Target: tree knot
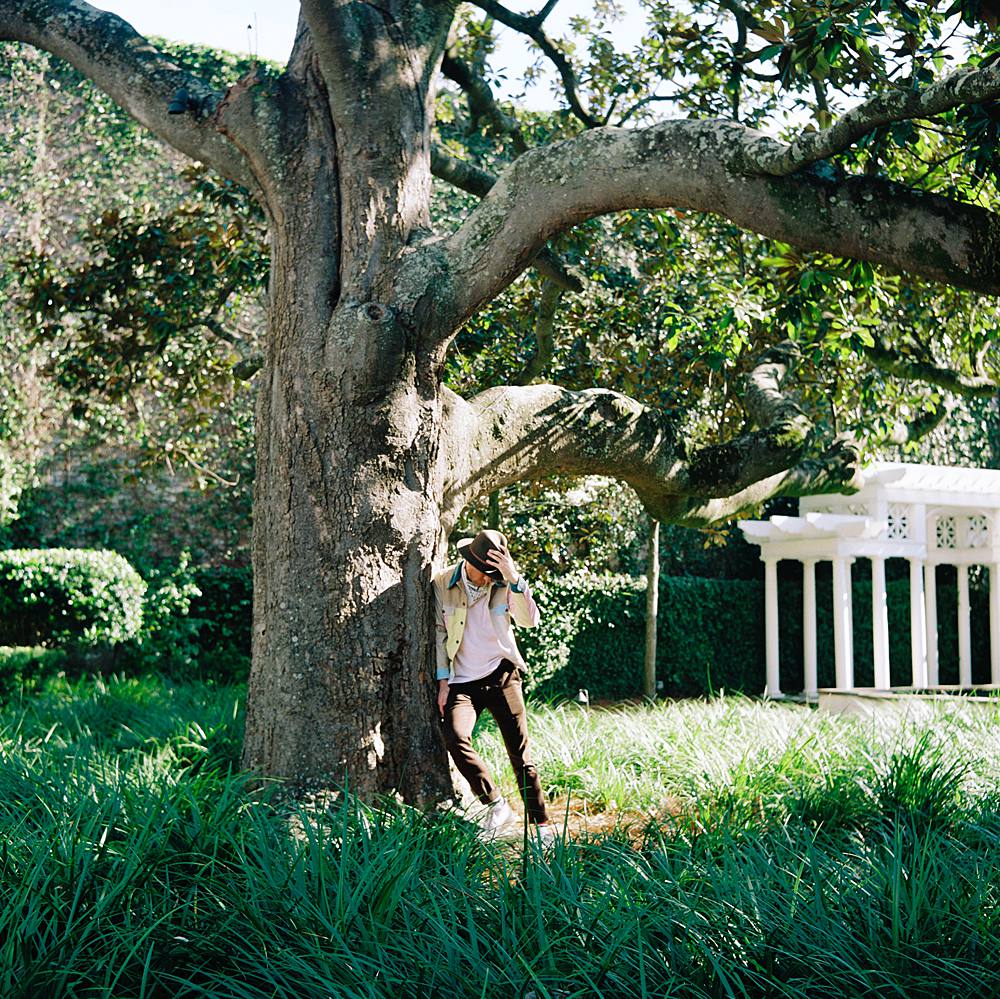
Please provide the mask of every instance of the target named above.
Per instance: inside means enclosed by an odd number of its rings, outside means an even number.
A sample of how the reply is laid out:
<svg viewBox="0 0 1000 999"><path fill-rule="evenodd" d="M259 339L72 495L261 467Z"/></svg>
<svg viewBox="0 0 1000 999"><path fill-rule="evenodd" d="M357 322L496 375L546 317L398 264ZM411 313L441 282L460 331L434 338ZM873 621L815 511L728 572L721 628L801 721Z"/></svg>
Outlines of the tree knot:
<svg viewBox="0 0 1000 999"><path fill-rule="evenodd" d="M389 308L377 302L368 302L363 305L361 309L362 316L369 321L376 323L380 323L386 320L390 314Z"/></svg>

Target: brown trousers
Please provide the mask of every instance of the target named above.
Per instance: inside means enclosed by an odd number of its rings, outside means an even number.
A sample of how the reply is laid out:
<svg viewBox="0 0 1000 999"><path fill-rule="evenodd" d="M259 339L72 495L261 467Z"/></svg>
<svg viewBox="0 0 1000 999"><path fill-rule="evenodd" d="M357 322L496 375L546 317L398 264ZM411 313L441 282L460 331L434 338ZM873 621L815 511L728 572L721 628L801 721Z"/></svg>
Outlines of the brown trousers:
<svg viewBox="0 0 1000 999"><path fill-rule="evenodd" d="M529 751L525 707L519 670L511 661L504 659L493 673L480 680L450 684L448 698L444 709L443 730L445 743L458 769L480 801L485 804L497 799L500 795L487 766L472 746L471 739L474 726L483 709L489 710L496 721L507 751L529 819L533 823L548 821L540 780Z"/></svg>

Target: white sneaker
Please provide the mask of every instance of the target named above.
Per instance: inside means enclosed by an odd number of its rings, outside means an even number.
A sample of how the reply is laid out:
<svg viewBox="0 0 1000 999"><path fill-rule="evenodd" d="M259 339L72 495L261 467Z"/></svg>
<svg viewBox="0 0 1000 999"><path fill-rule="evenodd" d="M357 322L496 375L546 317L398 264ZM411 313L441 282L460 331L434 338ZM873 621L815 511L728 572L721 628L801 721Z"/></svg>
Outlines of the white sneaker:
<svg viewBox="0 0 1000 999"><path fill-rule="evenodd" d="M549 823L537 824L534 827L535 833L542 846L551 846L555 840L557 835L556 828L550 821Z"/></svg>
<svg viewBox="0 0 1000 999"><path fill-rule="evenodd" d="M488 805L481 823L481 828L484 835L489 836L495 836L502 828L516 819L516 815L504 798L500 798Z"/></svg>

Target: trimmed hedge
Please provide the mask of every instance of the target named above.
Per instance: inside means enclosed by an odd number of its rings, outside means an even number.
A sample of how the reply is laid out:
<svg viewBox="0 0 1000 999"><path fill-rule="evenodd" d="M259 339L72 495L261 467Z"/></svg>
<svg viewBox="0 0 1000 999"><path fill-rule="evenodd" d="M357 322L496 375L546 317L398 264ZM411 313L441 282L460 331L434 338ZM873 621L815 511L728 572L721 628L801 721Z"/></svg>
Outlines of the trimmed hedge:
<svg viewBox="0 0 1000 999"><path fill-rule="evenodd" d="M121 643L136 636L140 630L146 584L128 561L115 552L80 549L30 549L0 551L0 645L57 647L70 645L92 647Z"/></svg>
<svg viewBox="0 0 1000 999"><path fill-rule="evenodd" d="M592 698L615 699L641 695L645 638L645 583L640 579L579 573L536 584L535 593L542 614L539 629L520 629L516 637L529 665L529 686L544 699L572 696L585 687ZM723 689L758 695L763 690L765 653L763 581L666 577L661 580L658 623L657 675L667 696L700 696ZM795 692L803 688L801 582L783 579L779 585L779 640L782 690ZM887 583L891 681L900 685L910 682L909 584L905 579ZM861 569L853 582L855 681L860 686L873 684L871 588ZM944 571L938 581L939 658L941 683L957 683L957 595L952 581ZM832 585L828 574L817 574L817 667L820 687L834 686ZM974 589L971 594L973 682L989 681L989 647L987 593Z"/></svg>
<svg viewBox="0 0 1000 999"><path fill-rule="evenodd" d="M528 662L530 688L543 699L571 696L584 687L594 699L616 699L641 695L645 641L645 582L632 577L596 575L582 572L538 583L534 592L542 614L538 629L520 629L516 638ZM662 681L664 693L674 696L693 696L720 689L759 692L763 687L763 584L754 580L721 580L692 577L666 577L661 580L657 649L657 679Z"/></svg>
<svg viewBox="0 0 1000 999"><path fill-rule="evenodd" d="M149 589L146 595L142 630L137 639L121 648L115 665L135 673L155 671L182 682L209 680L220 682L245 682L249 674L252 618L252 571L247 567L192 567L184 554L177 564L152 567L147 571Z"/></svg>
<svg viewBox="0 0 1000 999"><path fill-rule="evenodd" d="M572 573L533 584L533 594L541 613L541 623L536 629L516 629L516 639L529 667L527 686L543 697L573 696L582 687L587 688L592 696L610 698L634 696L641 685L645 626L645 589L641 581L629 576Z"/></svg>

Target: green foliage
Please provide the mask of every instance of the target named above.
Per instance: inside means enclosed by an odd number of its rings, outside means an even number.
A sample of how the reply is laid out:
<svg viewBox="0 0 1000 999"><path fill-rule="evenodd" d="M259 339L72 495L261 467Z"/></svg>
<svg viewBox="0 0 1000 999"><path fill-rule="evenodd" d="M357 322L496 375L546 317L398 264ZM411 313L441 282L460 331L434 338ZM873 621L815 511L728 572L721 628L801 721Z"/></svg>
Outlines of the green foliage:
<svg viewBox="0 0 1000 999"><path fill-rule="evenodd" d="M6 207L0 281L0 513L7 547L110 547L125 554L143 569L188 547L197 561L233 559L233 551L245 550L253 469L253 387L232 377L233 363L254 349L264 320L258 294L267 264L260 213L235 186L183 162L68 64L28 47L1 45L0 133L0 199ZM199 47L162 42L163 49L224 87L246 72L251 60ZM13 261L33 261L30 273Z"/></svg>
<svg viewBox="0 0 1000 999"><path fill-rule="evenodd" d="M22 276L21 304L35 333L35 343L46 348L48 373L83 406L90 393L119 404L140 384L178 410L186 406L200 427L212 406L230 395L233 365L242 359L236 347L243 339L225 330L222 313L232 297L261 290L270 264L264 246L263 213L236 184L214 178L202 167L191 167L182 172L191 189L188 198L164 212L161 204L146 202L125 212L109 209L88 227L73 253L84 253L86 262L75 267L45 251L31 251L11 262Z"/></svg>
<svg viewBox="0 0 1000 999"><path fill-rule="evenodd" d="M688 696L714 692L720 689L756 693L763 689L762 670L763 593L761 583L756 580L717 580L689 577L664 580L661 586L659 607L662 618L658 623L658 676L662 675L666 694Z"/></svg>
<svg viewBox="0 0 1000 999"><path fill-rule="evenodd" d="M132 661L144 670L156 670L175 677L184 676L196 661L198 653L198 622L190 617L191 601L201 595L191 568L190 554L185 550L175 565L147 570L146 579L148 588L144 602L142 628L131 647L126 650L126 662Z"/></svg>
<svg viewBox="0 0 1000 999"><path fill-rule="evenodd" d="M125 559L114 552L64 549L10 550L0 553L0 627L6 644L58 646L72 645L88 647L120 643L136 636L141 626L145 582Z"/></svg>
<svg viewBox="0 0 1000 999"><path fill-rule="evenodd" d="M194 571L194 580L199 589L199 594L192 602L191 613L198 623L199 675L204 678L229 682L246 680L250 667L253 600L252 589L253 572L250 567L221 566L217 567L200 567Z"/></svg>
<svg viewBox="0 0 1000 999"><path fill-rule="evenodd" d="M531 690L546 698L574 695L579 688L587 688L592 698L614 699L641 695L645 642L645 583L632 577L578 572L537 584L534 592L541 610L541 625L536 629L518 631L518 642L528 662ZM669 696L695 696L722 689L756 693L763 688L763 585L757 580L717 580L688 577L661 578L658 621L657 676Z"/></svg>
<svg viewBox="0 0 1000 999"><path fill-rule="evenodd" d="M640 578L580 571L538 582L533 589L542 614L539 628L518 630L517 641L529 664L529 687L538 696L549 699L575 695L579 688L587 688L592 698L613 699L641 696L645 642L645 584ZM694 697L724 691L758 694L764 689L764 621L763 582L758 579L712 579L680 576L661 577L657 640L657 675L666 696ZM799 691L803 686L801 581L792 578L779 582L779 638L782 690ZM904 579L887 582L887 604L890 627L890 663L893 681L900 686L910 683L909 583ZM858 577L853 583L855 682L860 686L874 685L870 581ZM817 573L817 666L820 687L835 687L832 586L828 573ZM958 650L955 630L942 625L939 641L940 682L958 683ZM973 682L989 682L989 640L987 627L974 627L972 647ZM953 583L941 572L937 592L939 621L955 621L957 598ZM988 621L987 593L980 587L971 591L973 621Z"/></svg>
<svg viewBox="0 0 1000 999"><path fill-rule="evenodd" d="M0 647L0 704L6 704L14 695L25 696L36 690L47 679L66 667L68 663L67 650L37 647Z"/></svg>
<svg viewBox="0 0 1000 999"><path fill-rule="evenodd" d="M643 644L636 645L636 637L644 634L644 590L639 582L630 577L577 570L533 584L533 595L540 608L541 622L538 628L517 630L517 642L529 666L528 680L531 690L545 697L572 696L581 687L589 688L592 697L627 697L641 689Z"/></svg>
<svg viewBox="0 0 1000 999"><path fill-rule="evenodd" d="M158 672L176 681L207 680L218 682L244 682L249 674L252 613L252 573L249 568L194 566L186 552L177 562L163 564L145 571L149 589L145 601L142 632L124 647L116 659L116 667L138 674Z"/></svg>
<svg viewBox="0 0 1000 999"><path fill-rule="evenodd" d="M529 579L536 580L562 573L575 566L586 566L592 571L629 571L635 569L635 552L645 520L642 508L630 486L598 475L579 478L552 477L543 481L519 483L499 491L497 497L498 524L507 536L518 565ZM455 531L470 537L489 524L490 510L489 497L482 497L476 505L466 508Z"/></svg>
<svg viewBox="0 0 1000 999"><path fill-rule="evenodd" d="M530 993L634 997L779 996L794 999L881 995L992 997L1000 987L1000 935L994 909L1000 878L1000 802L996 776L997 705L952 705L921 717L870 722L737 698L606 711L535 707L531 720L539 764L552 793L622 813L604 832L575 834L549 851L480 842L460 813L422 813L388 801L369 806L338 792L296 802L234 770L242 724L241 689L111 677L74 683L59 678L0 714L0 840L0 992L13 999L135 995L243 999L267 994L408 999L503 999ZM476 740L499 774L506 761L501 742L485 731Z"/></svg>
<svg viewBox="0 0 1000 999"><path fill-rule="evenodd" d="M234 477L227 481L205 465L191 466L181 454L175 465L152 457L159 446L157 429L147 427L130 428L93 412L87 420L72 420L38 462L37 480L21 494L17 518L0 532L5 547L65 547L110 548L126 556L144 576L165 561L177 561L185 548L191 550L193 562L202 563L248 559L253 453L252 414L238 412L251 393L247 390L234 415L219 410L210 429L199 434L201 457L208 451L212 465Z"/></svg>
<svg viewBox="0 0 1000 999"><path fill-rule="evenodd" d="M956 401L943 389L888 372L872 361L874 348L889 346L906 360L950 368L963 377L1000 379L1000 354L989 331L996 326L996 308L975 295L884 272L862 262L793 250L709 217L669 210L628 211L580 225L552 245L586 282L582 294L564 294L555 323L555 351L543 379L571 388L614 387L677 417L677 434L696 446L739 434L746 421L740 382L760 350L788 336L802 344L804 360L796 374L797 396L818 430L811 446L820 447L834 434L849 429L859 438L864 455L878 456L905 426L920 428ZM615 24L622 14L615 4L597 4L591 14L574 16L562 45L577 70L583 103L605 124L644 125L668 116L730 119L790 139L804 129L823 128L871 94L899 92L939 80L963 61L987 66L1000 57L995 13L989 3L913 4L889 1L782 4L761 0L751 3L643 4L647 30L632 51L621 50ZM832 178L878 176L990 206L997 204L996 107L967 105L929 121L904 121L873 130L847 152L810 168L819 181ZM520 372L536 348L534 329L542 284L528 274L460 330L448 362L448 381L461 395L506 382ZM452 152L496 172L517 155L510 139L458 95L444 91L439 133ZM497 26L489 17L464 16L458 24L459 54L490 78ZM583 127L569 111L538 113L504 104L533 145L573 134ZM992 460L978 427L974 404L959 403L954 418L972 447L948 450L953 437L943 430L933 448L937 460ZM455 224L472 203L442 193L437 200L442 221ZM524 79L529 87L539 72L536 62Z"/></svg>

